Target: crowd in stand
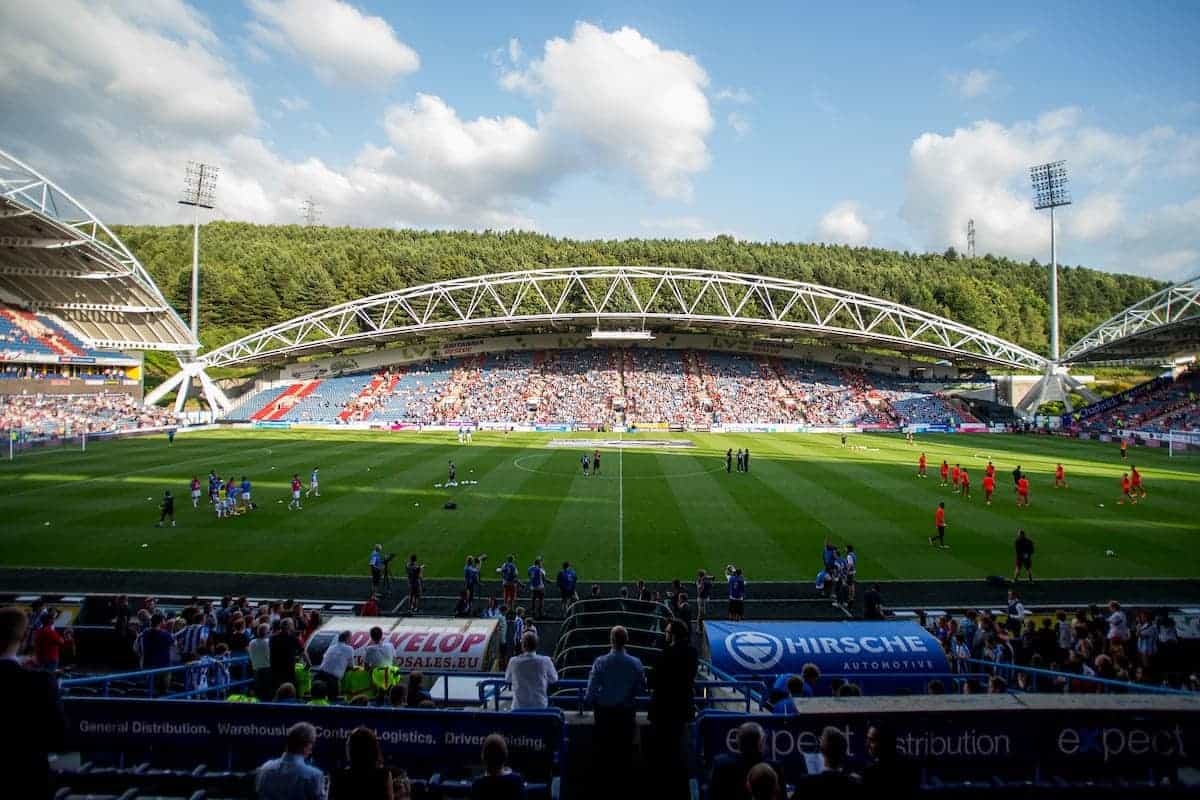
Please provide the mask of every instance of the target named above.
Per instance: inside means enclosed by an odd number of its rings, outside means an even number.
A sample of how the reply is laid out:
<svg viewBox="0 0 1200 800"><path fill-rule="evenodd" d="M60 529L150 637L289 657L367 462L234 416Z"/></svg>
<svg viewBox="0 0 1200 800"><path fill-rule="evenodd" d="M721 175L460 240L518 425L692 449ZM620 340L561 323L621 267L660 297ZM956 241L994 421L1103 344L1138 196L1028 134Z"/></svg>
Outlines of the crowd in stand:
<svg viewBox="0 0 1200 800"><path fill-rule="evenodd" d="M629 352L624 377L626 396L626 418L635 422L661 422L687 424L701 424L707 421L705 412L694 391L694 387L689 387L681 353L677 351L645 349Z"/></svg>
<svg viewBox="0 0 1200 800"><path fill-rule="evenodd" d="M831 369L795 361L715 352L645 348L616 349L588 348L504 353L411 365L377 373L364 390L341 404L319 403L302 417L306 420L380 421L425 424L473 422L537 424L617 425L623 417L627 424L674 424L704 427L716 424L805 424L815 426L865 425L891 427L913 424L952 424L977 421L944 398L858 369ZM264 397L279 389L256 395L240 406L243 419L263 405Z"/></svg>
<svg viewBox="0 0 1200 800"><path fill-rule="evenodd" d="M1072 426L1072 430L1093 433L1106 433L1122 430L1134 430L1158 433L1164 433L1170 430L1200 431L1200 371L1189 370L1172 381L1157 384L1153 382L1139 390L1133 391L1130 397L1113 408L1078 419Z"/></svg>
<svg viewBox="0 0 1200 800"><path fill-rule="evenodd" d="M583 423L613 424L612 398L621 395L620 378L616 368L618 353L596 349L579 351L566 350L547 353L541 373L541 401L536 414L536 422L543 423L564 420Z"/></svg>
<svg viewBox="0 0 1200 800"><path fill-rule="evenodd" d="M21 435L32 438L75 435L81 433L115 432L174 425L178 421L168 409L141 405L126 393L105 393L83 395L44 395L40 394L0 395L0 430L17 432Z"/></svg>

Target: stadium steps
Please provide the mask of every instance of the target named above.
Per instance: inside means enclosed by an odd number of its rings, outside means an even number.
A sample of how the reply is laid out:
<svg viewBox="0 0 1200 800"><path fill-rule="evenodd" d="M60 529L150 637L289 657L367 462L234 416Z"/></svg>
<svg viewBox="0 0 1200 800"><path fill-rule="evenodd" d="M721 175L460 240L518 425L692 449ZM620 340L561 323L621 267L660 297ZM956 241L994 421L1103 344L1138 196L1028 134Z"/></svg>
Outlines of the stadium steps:
<svg viewBox="0 0 1200 800"><path fill-rule="evenodd" d="M337 417L339 421L344 423L349 421L355 412L348 406L358 400L367 398L374 394L384 382L384 377L381 375L376 375L371 380L339 413ZM394 380L389 386L388 391L394 386Z"/></svg>
<svg viewBox="0 0 1200 800"><path fill-rule="evenodd" d="M292 408L297 403L304 398L313 393L322 382L318 380L307 381L301 384L296 385L295 390L285 394L287 398L293 401L284 405L279 405L264 418L268 421L276 421L282 419Z"/></svg>
<svg viewBox="0 0 1200 800"><path fill-rule="evenodd" d="M269 400L257 411L250 415L250 421L260 421L266 419L269 415L278 409L277 404L285 398L293 394L298 388L300 384L291 384L282 392L274 396Z"/></svg>

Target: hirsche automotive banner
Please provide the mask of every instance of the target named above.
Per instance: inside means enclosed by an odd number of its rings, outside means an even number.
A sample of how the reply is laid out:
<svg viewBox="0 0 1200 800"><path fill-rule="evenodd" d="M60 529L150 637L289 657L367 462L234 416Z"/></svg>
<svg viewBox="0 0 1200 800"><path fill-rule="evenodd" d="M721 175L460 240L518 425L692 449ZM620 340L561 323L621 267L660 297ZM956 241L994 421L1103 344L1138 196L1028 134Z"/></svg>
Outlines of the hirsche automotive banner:
<svg viewBox="0 0 1200 800"><path fill-rule="evenodd" d="M712 664L726 674L771 680L780 675L799 674L806 663L813 663L820 669L824 685L832 675L860 685L865 695L892 694L902 688L923 691L930 674L950 672L939 641L915 622L758 622L730 623L709 621L705 626Z"/></svg>

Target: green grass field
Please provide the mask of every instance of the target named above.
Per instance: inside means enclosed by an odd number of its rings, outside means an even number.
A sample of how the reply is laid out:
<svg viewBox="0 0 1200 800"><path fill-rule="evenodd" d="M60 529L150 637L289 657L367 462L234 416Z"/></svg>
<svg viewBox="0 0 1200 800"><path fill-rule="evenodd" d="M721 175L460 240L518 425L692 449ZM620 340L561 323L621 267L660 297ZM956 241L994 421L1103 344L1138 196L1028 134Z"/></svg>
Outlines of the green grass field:
<svg viewBox="0 0 1200 800"><path fill-rule="evenodd" d="M181 435L170 449L164 436L90 443L87 450L36 451L0 465L0 564L16 565L361 575L373 542L403 555L418 553L431 577L459 577L465 555L488 552L495 567L506 552L515 552L523 565L543 553L552 575L563 558L577 563L583 581L688 578L700 567L718 571L731 561L743 566L749 580L811 580L819 568L824 537L857 546L860 578L971 578L1012 572L1012 540L1019 525L1036 541L1036 577L1200 577L1200 457L1168 459L1165 450L1130 451L1145 478L1149 499L1135 506L1117 505L1122 467L1115 445L1032 437L972 435L919 437L914 447L894 435L851 435L849 450L833 435L735 435L643 433L631 438L692 440L696 447L684 451L604 450L602 476L584 478L579 470L580 449L548 448L551 438L577 437L584 448L591 434L478 434L471 446L458 446L452 434L225 430ZM258 511L218 521L204 498L199 511L191 509L187 482L210 471L251 477ZM975 497L967 501L939 487L936 471L943 457L970 467ZM303 511L286 511L287 481L297 471L305 485L312 466L321 466L322 497L306 501ZM1018 463L1031 475L1033 506L1016 509L1009 472ZM949 551L926 544L938 500L946 500ZM727 447L752 449L751 473L726 475L721 457ZM156 529L158 500L166 488L177 496L178 528ZM988 456L999 469L994 506L984 506L981 483ZM436 489L453 457L460 479L478 480L478 486ZM1056 462L1065 463L1070 489L1052 489L1052 472ZM930 478L914 477L920 451L928 454ZM459 503L456 511L442 510L448 498Z"/></svg>

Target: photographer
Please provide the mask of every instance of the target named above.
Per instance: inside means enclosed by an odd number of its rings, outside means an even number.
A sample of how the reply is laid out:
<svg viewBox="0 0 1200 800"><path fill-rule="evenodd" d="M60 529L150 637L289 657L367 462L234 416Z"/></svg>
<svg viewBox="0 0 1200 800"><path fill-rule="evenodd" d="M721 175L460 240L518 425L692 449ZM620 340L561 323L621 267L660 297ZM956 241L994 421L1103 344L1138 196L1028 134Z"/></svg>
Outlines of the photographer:
<svg viewBox="0 0 1200 800"><path fill-rule="evenodd" d="M733 621L739 621L743 619L744 613L745 589L746 583L741 569L732 564L725 566L725 573L728 584L729 597L728 620Z"/></svg>
<svg viewBox="0 0 1200 800"><path fill-rule="evenodd" d="M382 581L384 564L381 544L375 544L372 552L369 558L369 565L371 577L373 593L378 594L380 589L380 585Z"/></svg>
<svg viewBox="0 0 1200 800"><path fill-rule="evenodd" d="M509 554L501 567L495 570L501 575L503 587L503 603L511 609L515 607L518 589L518 571L514 554Z"/></svg>
<svg viewBox="0 0 1200 800"><path fill-rule="evenodd" d="M409 586L409 605L411 613L418 613L422 595L423 571L425 565L418 562L416 554L412 554L406 567L406 574Z"/></svg>
<svg viewBox="0 0 1200 800"><path fill-rule="evenodd" d="M483 563L487 558L487 554L483 553L477 556L468 555L464 569L464 587L468 597L468 601L473 604L474 600L482 593L483 589L480 574Z"/></svg>

